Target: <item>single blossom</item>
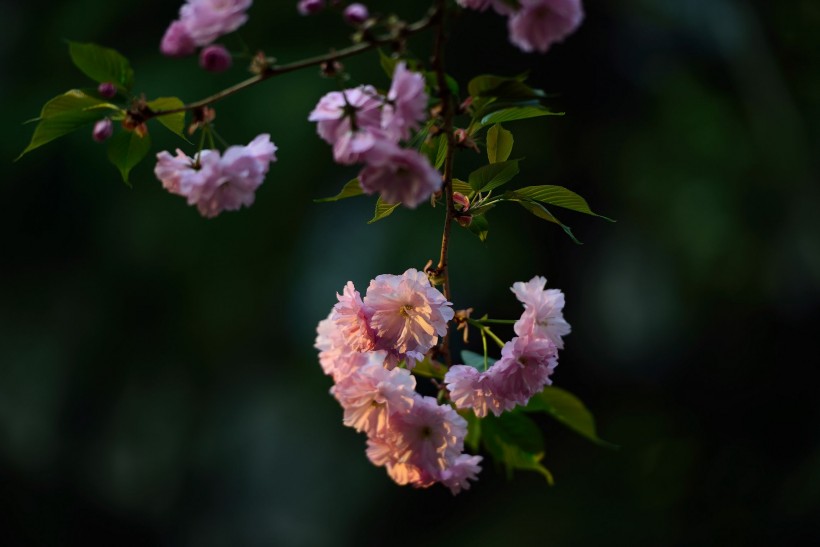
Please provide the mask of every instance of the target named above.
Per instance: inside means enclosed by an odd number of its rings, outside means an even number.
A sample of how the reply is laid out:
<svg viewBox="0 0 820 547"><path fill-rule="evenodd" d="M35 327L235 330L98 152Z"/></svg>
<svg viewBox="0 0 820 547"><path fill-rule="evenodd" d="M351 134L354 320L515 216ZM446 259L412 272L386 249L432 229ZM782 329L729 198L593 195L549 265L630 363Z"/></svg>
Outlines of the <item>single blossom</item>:
<svg viewBox="0 0 820 547"><path fill-rule="evenodd" d="M500 401L504 401L507 410L514 408L515 404L526 405L530 398L552 383L550 377L557 365L557 350L555 346L549 339L528 337L515 337L502 348L502 358L492 366L488 373L491 377L492 389Z"/></svg>
<svg viewBox="0 0 820 547"><path fill-rule="evenodd" d="M524 304L525 310L514 326L515 333L519 336L527 336L544 337L550 339L558 349L563 349L564 345L562 337L570 333L571 328L564 318L562 313L565 303L564 293L557 289L545 289L546 279L540 276L536 276L527 282L515 282L511 289L518 300Z"/></svg>
<svg viewBox="0 0 820 547"><path fill-rule="evenodd" d="M462 490L468 490L470 487L468 480L477 480L477 476L481 469L479 464L483 458L480 456L465 454L460 454L451 465L440 472L439 481L451 490L452 494L456 495Z"/></svg>
<svg viewBox="0 0 820 547"><path fill-rule="evenodd" d="M364 431L372 435L376 435L386 430L389 417L394 414L401 414L409 412L413 406L416 382L408 370L399 368L387 371L383 365L387 352L369 352L369 362L357 370L355 374L351 374L332 388L331 392L344 409L344 424L361 432Z"/></svg>
<svg viewBox="0 0 820 547"><path fill-rule="evenodd" d="M524 51L528 52L537 51L545 54L552 44L562 41L579 27L584 17L583 9L580 0L519 0L521 7L518 11L511 15L508 21L508 25L511 42Z"/></svg>
<svg viewBox="0 0 820 547"><path fill-rule="evenodd" d="M337 294L338 303L334 307L332 317L338 326L347 346L354 351L363 352L375 349L376 339L375 334L368 324L368 319L366 310L359 292L355 288L352 282L348 282L341 295Z"/></svg>
<svg viewBox="0 0 820 547"><path fill-rule="evenodd" d="M409 269L401 276L385 274L377 276L370 284L363 302L368 309L370 320L370 326L377 337L377 348L398 353L398 359L406 359L408 368L424 358L424 354L438 342L438 337L447 334L447 322L455 316L451 305L438 290L432 287L426 274L413 269Z"/></svg>
<svg viewBox="0 0 820 547"><path fill-rule="evenodd" d="M441 188L442 180L440 173L433 167L425 156L412 149L403 149L396 147L381 146L373 148L380 153L369 154L369 163L359 174L360 185L366 194L379 193L383 201L390 204L401 203L410 208L414 208L424 201Z"/></svg>
<svg viewBox="0 0 820 547"><path fill-rule="evenodd" d="M490 410L497 417L505 410L511 409L514 405L500 396L497 392L493 377L492 366L488 371L480 372L472 367L464 365L454 365L447 371L444 381L450 393L450 398L458 409L472 408L477 417L485 417Z"/></svg>
<svg viewBox="0 0 820 547"><path fill-rule="evenodd" d="M343 16L346 22L354 26L362 25L369 17L369 11L367 7L360 3L354 3L347 6L343 12Z"/></svg>
<svg viewBox="0 0 820 547"><path fill-rule="evenodd" d="M205 70L212 72L222 72L230 68L232 64L232 59L231 55L225 47L221 45L216 44L205 47L201 50L199 58L199 65Z"/></svg>
<svg viewBox="0 0 820 547"><path fill-rule="evenodd" d="M387 103L383 110L382 124L385 130L395 141L408 139L411 134L411 130L418 129L420 125L427 117L427 109L428 97L425 91L425 79L420 73L409 71L403 61L396 65L390 89L387 95Z"/></svg>
<svg viewBox="0 0 820 547"><path fill-rule="evenodd" d="M329 93L322 97L308 117L309 121L317 122L317 132L321 138L334 147L334 159L340 164L351 164L362 160L371 150L384 140L385 136L381 128L381 108L384 100L372 86L360 86L355 88Z"/></svg>
<svg viewBox="0 0 820 547"><path fill-rule="evenodd" d="M253 0L187 0L180 9L179 18L171 23L162 40L160 49L163 54L174 57L180 57L192 54L197 47L207 46L221 36L236 30L248 20L247 12Z"/></svg>
<svg viewBox="0 0 820 547"><path fill-rule="evenodd" d="M361 368L369 362L370 354L354 351L345 343L344 336L336 323L332 318L333 310L330 315L319 323L317 327L317 335L314 347L320 350L319 357L320 364L325 374L330 375L337 384Z"/></svg>

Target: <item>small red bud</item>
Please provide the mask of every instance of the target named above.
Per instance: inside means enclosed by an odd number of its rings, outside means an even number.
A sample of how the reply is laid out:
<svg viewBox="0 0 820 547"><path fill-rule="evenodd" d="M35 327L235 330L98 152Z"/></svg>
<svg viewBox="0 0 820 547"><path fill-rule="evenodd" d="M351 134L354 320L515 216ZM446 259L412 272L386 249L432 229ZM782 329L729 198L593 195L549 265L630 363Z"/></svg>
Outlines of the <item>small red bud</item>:
<svg viewBox="0 0 820 547"><path fill-rule="evenodd" d="M116 86L111 82L104 82L98 85L98 92L100 96L106 99L112 98L116 96L117 92Z"/></svg>
<svg viewBox="0 0 820 547"><path fill-rule="evenodd" d="M472 215L460 215L456 217L458 224L465 228L469 227L472 222L472 218L473 219Z"/></svg>
<svg viewBox="0 0 820 547"><path fill-rule="evenodd" d="M457 210L461 211L465 211L469 209L470 203L468 198L462 194L458 192L453 192L453 200Z"/></svg>
<svg viewBox="0 0 820 547"><path fill-rule="evenodd" d="M232 64L232 57L225 47L218 44L214 44L205 48L200 52L199 61L200 66L205 70L212 72L222 72L230 68Z"/></svg>

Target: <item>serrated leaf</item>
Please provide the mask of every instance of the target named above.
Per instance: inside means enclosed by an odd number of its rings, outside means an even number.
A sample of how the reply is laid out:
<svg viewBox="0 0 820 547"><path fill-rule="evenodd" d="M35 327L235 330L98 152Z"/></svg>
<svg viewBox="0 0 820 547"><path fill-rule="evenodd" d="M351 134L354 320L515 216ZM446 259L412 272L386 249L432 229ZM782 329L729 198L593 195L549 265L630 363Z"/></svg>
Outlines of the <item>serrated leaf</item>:
<svg viewBox="0 0 820 547"><path fill-rule="evenodd" d="M383 70L388 78L392 78L395 70L396 65L398 64L399 60L390 56L386 55L382 49L378 49L380 64Z"/></svg>
<svg viewBox="0 0 820 547"><path fill-rule="evenodd" d="M158 121L173 133L188 141L184 133L185 125L185 112L181 111L173 114L169 114L156 117ZM161 97L147 103L147 106L154 112L178 109L184 107L184 102L180 99L176 97Z"/></svg>
<svg viewBox="0 0 820 547"><path fill-rule="evenodd" d="M468 228L472 233L479 237L482 242L486 242L488 235L489 227L489 223L484 215L473 215L471 223Z"/></svg>
<svg viewBox="0 0 820 547"><path fill-rule="evenodd" d="M133 87L134 79L134 73L128 60L114 49L104 47L91 43L69 42L70 55L75 65L86 75L98 83L111 82L122 92L128 92Z"/></svg>
<svg viewBox="0 0 820 547"><path fill-rule="evenodd" d="M530 186L514 190L514 195L525 197L529 199L557 206L579 212L599 217L614 223L612 219L596 213L591 210L585 199L576 193L564 187L552 185L542 185L540 186Z"/></svg>
<svg viewBox="0 0 820 547"><path fill-rule="evenodd" d="M559 225L566 234L577 244L583 244L573 234L570 227L567 226L560 221L548 210L540 203L523 198L524 199L515 199L511 201L515 201L534 215L548 221Z"/></svg>
<svg viewBox="0 0 820 547"><path fill-rule="evenodd" d="M473 191L480 192L486 192L505 184L511 180L519 173L518 160L507 161L486 165L477 169L470 174L468 180L469 184Z"/></svg>
<svg viewBox="0 0 820 547"><path fill-rule="evenodd" d="M545 412L554 418L582 436L600 445L614 448L618 446L601 439L597 433L594 418L591 413L576 396L565 390L556 387L548 386L540 393L534 396L523 410L527 412Z"/></svg>
<svg viewBox="0 0 820 547"><path fill-rule="evenodd" d="M133 132L124 131L117 134L109 141L108 152L108 158L119 170L123 179L126 184L130 185L129 178L130 171L145 158L151 147L150 135L146 134L142 137Z"/></svg>
<svg viewBox="0 0 820 547"><path fill-rule="evenodd" d="M519 106L498 110L485 115L481 119L479 125L481 127L492 124L502 123L544 116L564 116L563 112L555 112L543 106L538 105L536 106Z"/></svg>
<svg viewBox="0 0 820 547"><path fill-rule="evenodd" d="M434 166L437 170L441 168L445 163L448 150L448 140L444 134L439 136L437 152Z"/></svg>
<svg viewBox="0 0 820 547"><path fill-rule="evenodd" d="M102 100L88 95L80 90L71 90L54 98L47 102L42 109L40 117L33 121L38 121L31 140L26 148L16 159L20 159L25 154L53 140L102 118L102 114L93 108L103 104L109 104Z"/></svg>
<svg viewBox="0 0 820 547"><path fill-rule="evenodd" d="M473 191L469 184L459 179L453 179L452 182L453 191L460 193L466 196L473 192Z"/></svg>
<svg viewBox="0 0 820 547"><path fill-rule="evenodd" d="M325 198L316 199L312 200L317 203L334 202L339 200L358 196L364 194L359 182L359 178L354 178L345 184L345 185L339 193L334 196Z"/></svg>
<svg viewBox="0 0 820 547"><path fill-rule="evenodd" d="M520 75L516 77L507 77L492 75L481 75L472 79L468 84L468 91L471 96L475 98L482 97L494 97L502 99L540 98L545 96L543 91L532 88L523 83L527 75Z"/></svg>
<svg viewBox="0 0 820 547"><path fill-rule="evenodd" d="M400 205L400 203L390 204L383 202L380 197L377 201L374 216L367 224L371 224L384 218L392 214L395 209Z"/></svg>
<svg viewBox="0 0 820 547"><path fill-rule="evenodd" d="M537 472L543 476L549 484L553 485L553 478L550 472L540 463L543 458L543 436L537 426L530 420L520 420L527 417L517 413L506 413L498 418L491 415L484 418L482 425L482 441L488 452L499 462L505 466L508 476L512 476L513 470L525 470Z"/></svg>
<svg viewBox="0 0 820 547"><path fill-rule="evenodd" d="M467 350L461 350L461 357L463 364L476 369L480 372L486 371L484 364L484 355ZM491 367L497 360L488 356L487 361L487 368Z"/></svg>
<svg viewBox="0 0 820 547"><path fill-rule="evenodd" d="M505 129L500 124L496 124L488 130L486 139L488 160L492 164L506 161L509 157L513 148L514 140L511 132Z"/></svg>

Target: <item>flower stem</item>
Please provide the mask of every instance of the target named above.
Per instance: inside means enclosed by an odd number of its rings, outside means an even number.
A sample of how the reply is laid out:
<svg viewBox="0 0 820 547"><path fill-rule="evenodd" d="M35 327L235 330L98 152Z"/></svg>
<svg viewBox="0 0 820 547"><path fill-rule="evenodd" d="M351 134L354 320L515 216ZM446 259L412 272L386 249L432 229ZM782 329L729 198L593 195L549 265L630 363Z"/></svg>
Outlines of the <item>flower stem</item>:
<svg viewBox="0 0 820 547"><path fill-rule="evenodd" d="M501 348L503 348L505 344L498 336L494 334L490 328L484 325L478 321L473 319L467 319L468 323L473 326L477 328L482 334L490 337ZM485 354L486 356L486 349Z"/></svg>
<svg viewBox="0 0 820 547"><path fill-rule="evenodd" d="M513 320L491 319L478 319L477 322L484 324L489 324L510 325L514 325L518 320Z"/></svg>

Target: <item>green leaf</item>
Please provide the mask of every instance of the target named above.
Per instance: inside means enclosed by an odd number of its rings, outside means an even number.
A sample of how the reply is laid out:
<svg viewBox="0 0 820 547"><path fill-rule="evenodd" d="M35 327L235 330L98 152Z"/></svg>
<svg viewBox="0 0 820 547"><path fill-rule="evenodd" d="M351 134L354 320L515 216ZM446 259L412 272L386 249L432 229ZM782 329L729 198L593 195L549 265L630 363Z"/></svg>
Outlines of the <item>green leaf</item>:
<svg viewBox="0 0 820 547"><path fill-rule="evenodd" d="M488 129L486 141L488 158L491 164L507 161L510 155L513 147L514 140L511 132L503 128L499 123Z"/></svg>
<svg viewBox="0 0 820 547"><path fill-rule="evenodd" d="M400 203L390 204L383 202L381 198L379 198L376 205L374 217L367 224L371 224L388 216L400 205Z"/></svg>
<svg viewBox="0 0 820 547"><path fill-rule="evenodd" d="M115 135L110 141L108 148L108 155L109 159L120 171L124 182L130 186L129 177L130 171L146 156L150 149L151 143L149 135L141 137L134 132L123 131Z"/></svg>
<svg viewBox="0 0 820 547"><path fill-rule="evenodd" d="M470 187L477 192L486 192L498 187L510 181L519 173L518 160L507 161L486 165L470 173L468 180Z"/></svg>
<svg viewBox="0 0 820 547"><path fill-rule="evenodd" d="M158 121L173 133L188 141L184 133L185 125L185 112L182 111L172 114L163 115L156 118ZM184 107L183 101L176 97L161 97L147 103L147 106L154 112L177 109Z"/></svg>
<svg viewBox="0 0 820 547"><path fill-rule="evenodd" d="M560 112L555 112L543 106L518 106L510 108L506 108L489 113L481 118L479 126L482 127L487 125L526 119L544 116L563 116L564 114Z"/></svg>
<svg viewBox="0 0 820 547"><path fill-rule="evenodd" d="M548 185L542 185L540 186L530 186L514 190L515 195L527 198L531 200L546 203L579 212L599 217L614 223L612 219L598 214L592 211L584 198L568 189L560 186Z"/></svg>
<svg viewBox="0 0 820 547"><path fill-rule="evenodd" d="M78 90L71 90L52 99L46 103L41 111L40 117L33 121L39 121L30 142L26 148L16 159L20 159L25 154L53 140L100 119L104 116L96 108L102 105L116 106Z"/></svg>
<svg viewBox="0 0 820 547"><path fill-rule="evenodd" d="M467 433L464 440L466 446L473 452L477 452L479 449L481 438L481 419L476 416L472 409L465 409L458 412L468 423Z"/></svg>
<svg viewBox="0 0 820 547"><path fill-rule="evenodd" d="M473 191L469 184L461 180L457 179L452 180L453 191L460 193L467 196L473 192Z"/></svg>
<svg viewBox="0 0 820 547"><path fill-rule="evenodd" d="M523 207L536 216L543 219L556 224L560 226L565 233L577 244L582 244L574 235L571 230L572 229L561 222L548 210L544 206L537 202L525 199L515 199L511 200L519 203Z"/></svg>
<svg viewBox="0 0 820 547"><path fill-rule="evenodd" d="M548 386L539 394L533 397L523 410L527 412L544 412L548 414L582 436L600 445L618 449L618 446L601 439L597 433L594 419L591 413L578 398L569 392L559 388Z"/></svg>
<svg viewBox="0 0 820 547"><path fill-rule="evenodd" d="M437 152L434 165L436 169L440 169L445 163L448 149L448 141L445 135L439 135L439 140Z"/></svg>
<svg viewBox="0 0 820 547"><path fill-rule="evenodd" d="M468 91L471 96L475 98L482 97L493 97L505 100L509 100L541 98L545 96L544 92L530 87L523 83L527 75L520 75L516 77L507 77L491 75L481 75L472 79L468 84Z"/></svg>
<svg viewBox="0 0 820 547"><path fill-rule="evenodd" d="M467 350L462 350L461 355L462 363L476 369L480 372L486 371L484 364L484 355ZM488 357L487 362L487 369L498 360Z"/></svg>
<svg viewBox="0 0 820 547"><path fill-rule="evenodd" d="M489 224L485 216L483 215L475 215L472 217L472 221L468 228L471 232L478 236L482 242L486 242L488 236Z"/></svg>
<svg viewBox="0 0 820 547"><path fill-rule="evenodd" d="M399 59L394 58L385 54L383 50L379 48L378 52L381 66L388 78L392 78L395 68L399 61Z"/></svg>
<svg viewBox="0 0 820 547"><path fill-rule="evenodd" d="M417 362L411 372L415 375L434 379L443 380L447 371L447 369L440 363L430 360L427 356L423 361Z"/></svg>
<svg viewBox="0 0 820 547"><path fill-rule="evenodd" d="M336 195L331 197L317 199L313 199L316 203L333 202L343 199L363 195L364 193L360 185L358 178L354 178L345 184L341 191Z"/></svg>
<svg viewBox="0 0 820 547"><path fill-rule="evenodd" d="M75 65L86 75L98 83L111 82L122 92L128 92L133 87L134 79L134 73L128 60L115 50L90 43L69 42L70 55Z"/></svg>
<svg viewBox="0 0 820 547"><path fill-rule="evenodd" d="M486 449L494 458L505 466L508 476L511 477L514 470L525 470L537 472L543 476L549 484L553 485L553 478L551 474L541 463L544 448L543 437L540 430L535 423L520 413L513 412L503 414L498 418L491 415L484 418L482 425L482 440Z"/></svg>

